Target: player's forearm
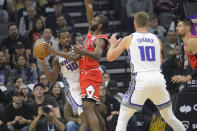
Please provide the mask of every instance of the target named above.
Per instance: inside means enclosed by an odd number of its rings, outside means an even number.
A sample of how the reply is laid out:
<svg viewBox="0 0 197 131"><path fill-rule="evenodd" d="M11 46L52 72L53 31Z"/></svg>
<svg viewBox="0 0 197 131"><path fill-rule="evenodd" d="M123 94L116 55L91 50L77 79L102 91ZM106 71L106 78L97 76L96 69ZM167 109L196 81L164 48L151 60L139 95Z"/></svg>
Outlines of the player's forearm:
<svg viewBox="0 0 197 131"><path fill-rule="evenodd" d="M55 54L66 59L70 60L75 61L79 60L80 56L79 54L70 53L66 53L61 51L62 52L58 52Z"/></svg>
<svg viewBox="0 0 197 131"><path fill-rule="evenodd" d="M89 25L90 25L92 20L93 20L93 0L84 0L85 5L86 9L86 14Z"/></svg>
<svg viewBox="0 0 197 131"><path fill-rule="evenodd" d="M101 57L102 53L96 52L91 52L84 50L83 49L83 54L81 55L84 55L94 60L99 60Z"/></svg>
<svg viewBox="0 0 197 131"><path fill-rule="evenodd" d="M117 51L113 48L115 47L110 47L107 53L107 58L108 62L111 62L115 60L119 55L118 54L120 53L116 52Z"/></svg>
<svg viewBox="0 0 197 131"><path fill-rule="evenodd" d="M53 74L51 73L53 72L50 72L45 64L46 63L41 63L42 68L44 72L44 73L50 82L55 82L56 81L56 77L55 79Z"/></svg>

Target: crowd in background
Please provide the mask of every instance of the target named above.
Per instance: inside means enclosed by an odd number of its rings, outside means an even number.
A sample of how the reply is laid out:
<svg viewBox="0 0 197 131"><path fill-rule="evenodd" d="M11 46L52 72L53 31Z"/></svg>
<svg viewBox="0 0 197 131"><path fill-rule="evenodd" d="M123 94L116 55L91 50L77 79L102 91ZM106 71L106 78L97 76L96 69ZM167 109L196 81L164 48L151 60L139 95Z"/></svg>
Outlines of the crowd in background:
<svg viewBox="0 0 197 131"><path fill-rule="evenodd" d="M15 131L15 129L19 129L22 131L32 130L43 131L54 128L61 131L65 129L68 131L78 131L80 123L79 116L75 114L67 101L66 101L63 89L60 83L49 83L45 75L44 75L40 64L32 54L34 43L38 41L45 41L49 43L57 50L59 50L59 32L66 31L71 34L72 44L83 43L85 38L81 33L75 31L74 22L66 9L63 5L64 0L0 0L0 23L7 22L13 22L8 27L8 36L0 41L0 85L2 90L0 90L0 130L8 130ZM177 41L178 37L176 36L174 24L172 17L174 8L178 5L176 0L106 0L109 4L113 3L114 6L109 6L109 9L114 8L116 15L121 22L122 32L126 32L128 34L134 32L134 27L132 23L136 12L143 11L147 12L150 16L150 26L148 27L148 31L156 35L163 43L163 50L162 48L163 59L162 70L167 82L167 89L171 95L178 92L178 85L173 84L170 79L174 74L178 73L181 67L180 60L180 52L181 48ZM109 131L114 131L118 116L121 100L124 94L120 92L115 80L110 80L110 74L104 71L103 76L103 83L100 89L100 94L102 102L100 110L106 122ZM150 124L152 115L157 110L154 106L151 101L147 101L143 107L144 123L148 129ZM136 117L134 115L129 122L128 129L136 131L137 129ZM49 108L54 113L46 113L45 119L44 117L39 109L41 107L45 107L50 104ZM45 60L46 63L49 69L51 68L52 56L49 55ZM112 21L114 16L109 13L107 14L109 18ZM30 87L30 85L37 83L36 85ZM96 4L94 8L99 8ZM98 4L99 0L95 0Z"/></svg>

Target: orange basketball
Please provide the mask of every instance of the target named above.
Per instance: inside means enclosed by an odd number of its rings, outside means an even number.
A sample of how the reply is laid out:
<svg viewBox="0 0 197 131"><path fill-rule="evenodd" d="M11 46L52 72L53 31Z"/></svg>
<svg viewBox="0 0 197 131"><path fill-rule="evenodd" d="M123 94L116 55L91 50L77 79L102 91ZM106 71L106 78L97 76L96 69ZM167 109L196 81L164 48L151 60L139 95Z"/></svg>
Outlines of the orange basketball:
<svg viewBox="0 0 197 131"><path fill-rule="evenodd" d="M37 42L34 44L33 51L34 56L37 58L43 59L49 55L49 53L46 49L42 47L43 45L47 44L47 43L43 41L38 41L40 42Z"/></svg>

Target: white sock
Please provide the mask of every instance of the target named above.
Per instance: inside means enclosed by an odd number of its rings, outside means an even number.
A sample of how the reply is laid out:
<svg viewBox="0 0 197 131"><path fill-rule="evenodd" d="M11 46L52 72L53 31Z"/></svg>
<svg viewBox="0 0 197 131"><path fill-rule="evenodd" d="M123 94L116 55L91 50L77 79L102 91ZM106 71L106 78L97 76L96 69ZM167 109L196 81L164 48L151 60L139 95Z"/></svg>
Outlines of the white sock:
<svg viewBox="0 0 197 131"><path fill-rule="evenodd" d="M136 110L131 108L126 107L121 105L118 119L117 126L116 127L116 131L126 131L127 124L132 115L134 114Z"/></svg>
<svg viewBox="0 0 197 131"><path fill-rule="evenodd" d="M172 127L174 131L186 131L184 125L177 119L172 111L172 106L170 106L165 108L161 110L160 111L161 115L166 122Z"/></svg>

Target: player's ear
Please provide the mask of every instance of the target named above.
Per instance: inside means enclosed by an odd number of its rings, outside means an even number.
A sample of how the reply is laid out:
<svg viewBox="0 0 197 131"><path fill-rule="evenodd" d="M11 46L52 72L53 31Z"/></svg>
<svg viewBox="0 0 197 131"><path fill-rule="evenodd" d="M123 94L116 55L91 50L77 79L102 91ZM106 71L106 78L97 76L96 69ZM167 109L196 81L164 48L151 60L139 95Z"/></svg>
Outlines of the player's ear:
<svg viewBox="0 0 197 131"><path fill-rule="evenodd" d="M186 26L186 31L189 32L190 32L190 27L188 26Z"/></svg>

